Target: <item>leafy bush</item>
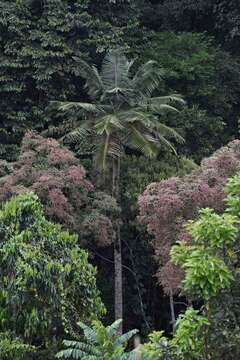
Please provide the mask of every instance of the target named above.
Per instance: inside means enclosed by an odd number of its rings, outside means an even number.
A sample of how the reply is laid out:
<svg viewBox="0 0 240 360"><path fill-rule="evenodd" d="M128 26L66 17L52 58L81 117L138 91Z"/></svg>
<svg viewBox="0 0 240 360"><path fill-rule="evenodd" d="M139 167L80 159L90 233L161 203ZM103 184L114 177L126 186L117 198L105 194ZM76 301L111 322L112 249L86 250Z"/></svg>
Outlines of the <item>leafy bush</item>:
<svg viewBox="0 0 240 360"><path fill-rule="evenodd" d="M64 345L69 349L60 351L57 355L57 358L71 358L85 360L135 360L135 352L125 352L125 348L127 343L138 330L133 330L126 333L120 336L118 334L118 330L122 320L117 320L111 325L106 327L99 321L93 321L92 328L80 322L78 324L83 331L84 335L85 341L73 341L65 340Z"/></svg>
<svg viewBox="0 0 240 360"><path fill-rule="evenodd" d="M28 345L24 344L20 338L12 338L10 334L8 333L0 333L0 360L8 360L12 359L17 360L25 360L28 353L32 353L34 350L34 348Z"/></svg>
<svg viewBox="0 0 240 360"><path fill-rule="evenodd" d="M1 314L0 331L9 331L15 336L20 336L27 344L36 345L39 350L46 349L56 346L66 332L75 333L76 329L74 325L79 319L91 319L103 313L104 309L96 287L95 270L89 263L87 252L80 249L77 244L78 240L77 236L62 230L61 225L56 225L46 220L43 213L43 209L36 195L32 193L15 196L4 205L0 213L0 279L1 287L0 292Z"/></svg>

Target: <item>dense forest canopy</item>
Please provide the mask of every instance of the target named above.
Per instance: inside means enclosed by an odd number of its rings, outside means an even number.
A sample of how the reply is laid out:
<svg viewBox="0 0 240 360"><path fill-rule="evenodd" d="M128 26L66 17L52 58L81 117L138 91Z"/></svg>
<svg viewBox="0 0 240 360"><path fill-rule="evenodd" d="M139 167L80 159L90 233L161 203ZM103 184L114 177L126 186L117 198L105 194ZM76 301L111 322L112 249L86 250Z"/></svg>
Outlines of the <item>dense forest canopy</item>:
<svg viewBox="0 0 240 360"><path fill-rule="evenodd" d="M56 358L118 360L229 360L240 358L239 245L240 159L239 130L240 110L240 4L237 0L0 0L0 276L0 360L52 360Z"/></svg>

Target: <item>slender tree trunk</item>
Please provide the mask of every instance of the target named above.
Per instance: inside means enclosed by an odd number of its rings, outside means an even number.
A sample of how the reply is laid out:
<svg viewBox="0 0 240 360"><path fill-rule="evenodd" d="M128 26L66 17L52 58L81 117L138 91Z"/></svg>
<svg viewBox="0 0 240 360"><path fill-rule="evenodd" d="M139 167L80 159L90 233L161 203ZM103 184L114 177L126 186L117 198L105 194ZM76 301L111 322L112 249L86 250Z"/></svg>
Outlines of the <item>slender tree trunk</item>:
<svg viewBox="0 0 240 360"><path fill-rule="evenodd" d="M173 330L173 334L175 331L176 323L176 319L174 306L173 295L171 290L170 292L169 299L170 303L171 317L171 321Z"/></svg>
<svg viewBox="0 0 240 360"><path fill-rule="evenodd" d="M123 299L122 276L122 254L121 233L120 224L118 220L116 223L116 236L114 242L114 265L115 273L114 277L115 281L115 320L119 319L123 319ZM120 166L120 159L113 159L112 185L112 194L119 202L119 198ZM122 334L122 323L119 329L119 334Z"/></svg>

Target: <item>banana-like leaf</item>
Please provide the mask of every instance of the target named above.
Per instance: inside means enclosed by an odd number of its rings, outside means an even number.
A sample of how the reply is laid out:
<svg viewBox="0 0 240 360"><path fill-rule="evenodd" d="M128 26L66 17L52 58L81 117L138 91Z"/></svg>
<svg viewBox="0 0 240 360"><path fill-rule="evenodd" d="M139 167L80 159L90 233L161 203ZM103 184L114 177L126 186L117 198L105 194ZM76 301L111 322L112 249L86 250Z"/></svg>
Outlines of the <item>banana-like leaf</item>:
<svg viewBox="0 0 240 360"><path fill-rule="evenodd" d="M136 329L134 329L120 336L115 340L114 345L115 346L119 346L128 342L134 335L138 333L138 330Z"/></svg>
<svg viewBox="0 0 240 360"><path fill-rule="evenodd" d="M116 335L122 322L122 319L119 319L115 321L110 325L106 327L107 332L110 337L111 335L111 337Z"/></svg>

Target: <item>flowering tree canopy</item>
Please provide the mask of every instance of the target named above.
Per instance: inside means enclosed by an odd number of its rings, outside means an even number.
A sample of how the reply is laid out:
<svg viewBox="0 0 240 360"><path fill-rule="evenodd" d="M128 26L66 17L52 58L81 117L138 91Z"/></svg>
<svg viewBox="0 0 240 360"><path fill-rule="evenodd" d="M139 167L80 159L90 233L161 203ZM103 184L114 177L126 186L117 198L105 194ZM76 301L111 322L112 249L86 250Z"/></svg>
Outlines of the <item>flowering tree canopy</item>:
<svg viewBox="0 0 240 360"><path fill-rule="evenodd" d="M91 182L86 178L86 174L84 168L80 165L78 160L71 151L66 148L61 146L55 139L49 138L45 138L30 130L26 134L22 142L20 157L13 165L13 171L0 179L0 201L6 201L13 195L28 192L35 192L39 197L44 207L46 216L72 230L81 232L81 241L85 238L95 238L98 245L103 246L110 244L113 238L114 231L110 217L118 210L114 199L103 193L94 192L94 188Z"/></svg>
<svg viewBox="0 0 240 360"><path fill-rule="evenodd" d="M192 172L192 173L181 178L177 177L173 177L163 181L150 184L145 191L139 198L140 216L141 223L147 225L149 231L153 236L153 246L155 250L155 254L160 266L157 274L158 278L166 293L177 292L181 280L183 275L179 269L171 263L169 253L172 245L178 240L187 240L191 237L187 232L184 226L188 220L196 218L200 208L211 207L216 211L221 213L225 206L224 200L225 196L224 191L224 186L228 178L237 173L240 169L240 140L235 140L214 153L211 157L203 160L200 167Z"/></svg>

